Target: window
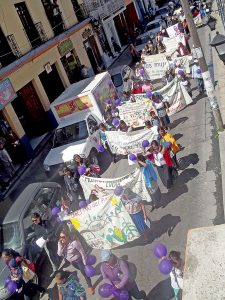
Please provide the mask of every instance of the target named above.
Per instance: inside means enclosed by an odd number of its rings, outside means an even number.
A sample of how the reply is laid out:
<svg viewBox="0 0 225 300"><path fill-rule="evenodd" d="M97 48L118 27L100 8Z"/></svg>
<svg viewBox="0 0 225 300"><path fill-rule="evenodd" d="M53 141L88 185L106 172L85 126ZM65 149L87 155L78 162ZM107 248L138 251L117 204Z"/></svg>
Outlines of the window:
<svg viewBox="0 0 225 300"><path fill-rule="evenodd" d="M2 249L11 249L9 248L16 249L20 249L21 247L21 241L20 230L18 222L12 222L14 223L3 224L1 228L1 239L2 237L1 245Z"/></svg>
<svg viewBox="0 0 225 300"><path fill-rule="evenodd" d="M87 138L88 137L88 133L86 123L85 121L80 121L80 122L69 125L65 127L60 128L55 131L55 134L53 144L53 148L59 147L64 145L79 141Z"/></svg>
<svg viewBox="0 0 225 300"><path fill-rule="evenodd" d="M112 74L111 78L115 86L115 87L119 87L124 84L123 83L122 77L120 73L117 74L113 75Z"/></svg>
<svg viewBox="0 0 225 300"><path fill-rule="evenodd" d="M96 131L98 127L98 123L97 122L94 118L93 116L89 116L87 120L88 125L90 133L91 134L92 134Z"/></svg>

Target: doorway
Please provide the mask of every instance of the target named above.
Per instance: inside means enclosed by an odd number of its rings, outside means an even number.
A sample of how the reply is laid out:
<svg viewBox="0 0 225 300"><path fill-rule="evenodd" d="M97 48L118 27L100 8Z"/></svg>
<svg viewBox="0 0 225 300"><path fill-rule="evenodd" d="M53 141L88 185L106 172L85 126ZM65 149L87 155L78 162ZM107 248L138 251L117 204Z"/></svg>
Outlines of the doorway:
<svg viewBox="0 0 225 300"><path fill-rule="evenodd" d="M81 65L79 59L75 54L74 51L71 51L64 56L61 59L63 65L68 77L71 84L76 82L82 80L81 71Z"/></svg>
<svg viewBox="0 0 225 300"><path fill-rule="evenodd" d="M15 7L24 29L31 44L34 48L40 45L41 45L42 42L38 32L36 28L30 15L26 5L25 2L22 2L15 4Z"/></svg>
<svg viewBox="0 0 225 300"><path fill-rule="evenodd" d="M18 97L11 103L17 115L26 134L30 138L36 137L41 135L47 132L50 128L44 109L36 92L33 86L32 82L30 82L17 92Z"/></svg>
<svg viewBox="0 0 225 300"><path fill-rule="evenodd" d="M41 82L44 88L50 102L52 103L65 89L61 79L59 75L56 67L54 63L53 65L51 65L52 70L49 74L45 71L42 72L39 76Z"/></svg>
<svg viewBox="0 0 225 300"><path fill-rule="evenodd" d="M102 59L97 45L95 39L93 35L92 34L85 42L84 40L84 45L89 59L94 72L96 75L98 72L98 67L102 66Z"/></svg>

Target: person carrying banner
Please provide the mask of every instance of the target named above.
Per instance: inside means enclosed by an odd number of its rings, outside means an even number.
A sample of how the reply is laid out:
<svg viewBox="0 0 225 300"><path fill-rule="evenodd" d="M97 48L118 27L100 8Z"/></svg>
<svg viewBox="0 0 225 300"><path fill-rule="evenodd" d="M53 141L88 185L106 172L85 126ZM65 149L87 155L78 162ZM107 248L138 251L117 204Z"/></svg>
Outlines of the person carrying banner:
<svg viewBox="0 0 225 300"><path fill-rule="evenodd" d="M82 245L78 239L75 239L69 231L65 229L60 232L58 244L58 249L57 254L61 257L63 257L69 262L77 269L81 272L85 279L87 283L90 296L91 295L93 295L95 291L92 285L90 277L88 277L85 273L85 269L86 261L87 257Z"/></svg>
<svg viewBox="0 0 225 300"><path fill-rule="evenodd" d="M109 146L106 134L105 131L106 133L106 126L102 123L100 123L99 126L99 144L103 145L104 147L109 153L113 159L113 162L116 163L116 154L113 154Z"/></svg>
<svg viewBox="0 0 225 300"><path fill-rule="evenodd" d="M143 155L139 155L138 158L138 162L142 172L144 176L145 183L149 193L150 193L152 201L152 207L151 211L158 207L158 204L161 199L161 192L159 187L157 183L157 176L155 171L150 160L145 158Z"/></svg>
<svg viewBox="0 0 225 300"><path fill-rule="evenodd" d="M128 291L129 295L129 300L131 300L133 296L136 299L142 299L146 300L148 299L145 292L143 291L139 291L138 287L129 269L129 267L127 263L122 259L116 257L111 251L112 250L102 250L101 255L101 268L100 266L102 277L103 275L103 279L108 279L117 289L121 289L124 288Z"/></svg>
<svg viewBox="0 0 225 300"><path fill-rule="evenodd" d="M144 238L144 242L148 243L148 231L149 227L146 225L151 222L148 219L145 206L142 201L142 200L137 194L133 193L131 189L129 188L125 188L121 197L121 199L127 212L128 212L138 231Z"/></svg>
<svg viewBox="0 0 225 300"><path fill-rule="evenodd" d="M161 126L163 126L166 128L168 128L169 123L170 125L170 120L167 114L166 108L167 109L169 108L169 104L168 103L158 92L154 92L152 96L152 103L154 108L156 109L158 117L159 117Z"/></svg>

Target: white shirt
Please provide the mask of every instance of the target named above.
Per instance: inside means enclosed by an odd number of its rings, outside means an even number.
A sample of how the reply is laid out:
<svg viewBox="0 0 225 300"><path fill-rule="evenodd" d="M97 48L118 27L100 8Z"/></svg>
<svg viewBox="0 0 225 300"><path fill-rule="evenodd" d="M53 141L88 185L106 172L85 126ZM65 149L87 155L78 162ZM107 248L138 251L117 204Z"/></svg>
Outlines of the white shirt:
<svg viewBox="0 0 225 300"><path fill-rule="evenodd" d="M183 289L183 272L179 269L175 268L174 267L170 273L171 283L172 288L177 289Z"/></svg>
<svg viewBox="0 0 225 300"><path fill-rule="evenodd" d="M154 158L154 161L157 167L158 166L162 166L166 164L166 161L165 161L162 153L160 152L156 153L153 154Z"/></svg>

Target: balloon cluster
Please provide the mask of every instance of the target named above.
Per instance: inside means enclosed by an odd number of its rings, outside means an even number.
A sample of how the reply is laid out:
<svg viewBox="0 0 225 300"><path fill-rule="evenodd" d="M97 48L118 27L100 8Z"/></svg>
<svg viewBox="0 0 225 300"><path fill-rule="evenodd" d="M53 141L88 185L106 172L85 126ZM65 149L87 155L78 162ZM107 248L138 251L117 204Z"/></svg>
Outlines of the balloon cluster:
<svg viewBox="0 0 225 300"><path fill-rule="evenodd" d="M55 216L58 223L61 223L62 222L59 216L58 215L59 212L61 211L59 207L55 207L53 208L52 208L51 212L52 216Z"/></svg>
<svg viewBox="0 0 225 300"><path fill-rule="evenodd" d="M125 289L118 289L111 284L107 283L103 283L105 284L100 285L98 289L98 291L99 295L103 298L107 298L111 296L114 296L114 299L117 300L128 300L129 298L129 294L127 290Z"/></svg>
<svg viewBox="0 0 225 300"><path fill-rule="evenodd" d="M172 263L168 260L166 256L167 254L167 249L165 245L163 244L158 244L154 247L153 251L155 256L160 259L159 268L160 272L165 275L169 274L171 271L173 267Z"/></svg>
<svg viewBox="0 0 225 300"><path fill-rule="evenodd" d="M9 293L15 293L17 289L17 283L14 281L8 278L5 280L5 286L7 289Z"/></svg>
<svg viewBox="0 0 225 300"><path fill-rule="evenodd" d="M96 271L95 267L92 266L96 263L97 260L95 256L94 255L90 255L87 257L85 269L85 273L87 277L92 277L96 275Z"/></svg>
<svg viewBox="0 0 225 300"><path fill-rule="evenodd" d="M78 166L78 172L80 176L84 175L86 171L86 166L84 165L80 165L82 166Z"/></svg>

